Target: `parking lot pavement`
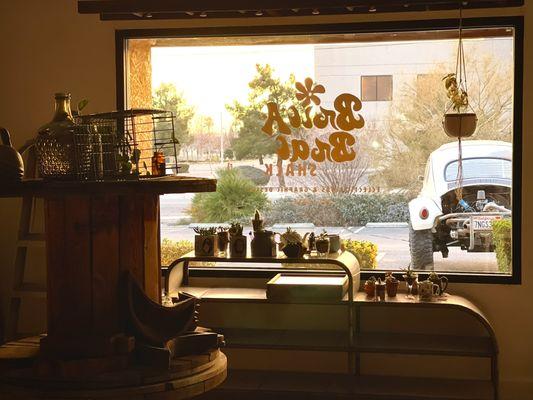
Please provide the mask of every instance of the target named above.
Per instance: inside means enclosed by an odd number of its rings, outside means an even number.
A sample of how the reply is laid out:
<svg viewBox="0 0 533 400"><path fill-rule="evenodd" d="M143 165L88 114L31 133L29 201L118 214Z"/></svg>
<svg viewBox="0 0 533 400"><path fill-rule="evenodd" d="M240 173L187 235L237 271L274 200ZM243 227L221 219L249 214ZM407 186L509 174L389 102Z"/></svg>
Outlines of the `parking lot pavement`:
<svg viewBox="0 0 533 400"><path fill-rule="evenodd" d="M410 261L409 246L409 231L407 227L389 227L383 226L370 228L364 227L351 236L350 238L358 240L366 240L371 241L377 244L379 256L378 261L378 268L387 270L394 269L405 268ZM469 253L457 247L450 247L449 258L445 259L438 253L434 253L434 268L437 271L450 272L469 272L492 273L498 272L495 253Z"/></svg>
<svg viewBox="0 0 533 400"><path fill-rule="evenodd" d="M315 232L320 232L325 229L332 234L338 234L344 239L366 240L376 243L378 247L378 268L385 270L397 270L401 268L406 268L410 261L408 227L400 227L380 226L378 227L315 227ZM449 272L469 272L492 273L498 272L495 253L469 253L453 246L450 250L448 259L443 259L440 253L434 253L434 267L436 271ZM161 226L161 237L176 240L192 240L194 231L188 226L167 224L163 222ZM252 228L244 229L247 233Z"/></svg>

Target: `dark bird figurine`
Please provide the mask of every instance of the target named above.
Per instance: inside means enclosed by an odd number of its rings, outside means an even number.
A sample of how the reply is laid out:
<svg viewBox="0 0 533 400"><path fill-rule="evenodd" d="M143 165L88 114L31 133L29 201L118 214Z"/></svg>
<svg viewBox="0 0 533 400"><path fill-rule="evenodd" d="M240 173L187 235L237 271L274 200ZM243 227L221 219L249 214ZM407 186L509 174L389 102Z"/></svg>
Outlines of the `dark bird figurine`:
<svg viewBox="0 0 533 400"><path fill-rule="evenodd" d="M131 333L137 338L148 344L155 346L162 346L168 341L187 332L195 330L197 325L197 313L198 298L184 293L180 293L180 300L171 307L163 306L153 301L146 295L141 287L128 271L124 276L126 292L126 300L127 312Z"/></svg>

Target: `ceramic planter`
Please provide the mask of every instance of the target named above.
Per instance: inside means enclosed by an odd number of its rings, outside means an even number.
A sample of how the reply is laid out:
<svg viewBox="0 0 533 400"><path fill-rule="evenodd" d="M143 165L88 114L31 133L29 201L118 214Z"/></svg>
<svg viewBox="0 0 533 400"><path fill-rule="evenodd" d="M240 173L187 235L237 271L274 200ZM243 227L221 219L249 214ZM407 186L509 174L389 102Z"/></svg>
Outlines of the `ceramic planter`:
<svg viewBox="0 0 533 400"><path fill-rule="evenodd" d="M340 236L336 234L330 234L329 236L328 234L329 242L329 253L337 253L341 248L341 243Z"/></svg>
<svg viewBox="0 0 533 400"><path fill-rule="evenodd" d="M228 247L229 241L229 233L226 231L222 232L217 232L218 250L221 252L226 252Z"/></svg>
<svg viewBox="0 0 533 400"><path fill-rule="evenodd" d="M239 258L246 257L247 251L247 240L246 236L242 235L231 235L229 245L229 254L230 258Z"/></svg>
<svg viewBox="0 0 533 400"><path fill-rule="evenodd" d="M327 255L329 253L330 247L330 243L329 239L317 239L315 243L315 245L316 249L319 254L323 254Z"/></svg>
<svg viewBox="0 0 533 400"><path fill-rule="evenodd" d="M195 248L194 246L196 256L215 256L218 251L218 240L217 235L209 235L205 236L201 235L196 235L195 238Z"/></svg>
<svg viewBox="0 0 533 400"><path fill-rule="evenodd" d="M303 256L304 252L304 248L302 244L298 243L293 243L285 245L282 249L283 253L289 258L299 258Z"/></svg>
<svg viewBox="0 0 533 400"><path fill-rule="evenodd" d="M477 125L477 117L475 113L450 113L444 115L443 123L443 127L445 132L449 137L458 138L467 138L472 136L476 129Z"/></svg>

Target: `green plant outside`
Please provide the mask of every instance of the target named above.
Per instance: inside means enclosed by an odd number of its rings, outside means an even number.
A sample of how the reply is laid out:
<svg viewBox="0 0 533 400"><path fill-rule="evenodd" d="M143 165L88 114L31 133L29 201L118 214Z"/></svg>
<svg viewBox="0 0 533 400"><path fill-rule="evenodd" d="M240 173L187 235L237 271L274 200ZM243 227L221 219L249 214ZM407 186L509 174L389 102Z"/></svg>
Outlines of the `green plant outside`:
<svg viewBox="0 0 533 400"><path fill-rule="evenodd" d="M511 273L512 263L512 223L511 219L503 219L501 220L496 220L492 222L493 232L493 240L495 247L498 268L500 272L507 273Z"/></svg>
<svg viewBox="0 0 533 400"><path fill-rule="evenodd" d="M348 251L355 255L359 262L361 269L375 269L377 266L377 259L378 249L376 244L372 242L368 241L361 241L346 239L342 241L343 248Z"/></svg>
<svg viewBox="0 0 533 400"><path fill-rule="evenodd" d="M168 266L175 260L190 252L194 249L193 241L185 240L175 241L165 238L161 241L161 264L164 266Z"/></svg>
<svg viewBox="0 0 533 400"><path fill-rule="evenodd" d="M301 196L286 198L281 198L271 203L265 213L265 220L271 225L278 223L294 223L303 222L312 223L316 226L362 226L369 222L409 222L408 200L405 196L397 194L373 194L369 195L347 194L335 196L306 194Z"/></svg>
<svg viewBox="0 0 533 400"><path fill-rule="evenodd" d="M231 221L249 220L250 216L254 214L255 210L263 210L268 203L268 198L251 180L244 177L238 170L232 169L219 171L219 176L216 192L195 194L193 198L190 212L195 222L216 222L221 223Z"/></svg>

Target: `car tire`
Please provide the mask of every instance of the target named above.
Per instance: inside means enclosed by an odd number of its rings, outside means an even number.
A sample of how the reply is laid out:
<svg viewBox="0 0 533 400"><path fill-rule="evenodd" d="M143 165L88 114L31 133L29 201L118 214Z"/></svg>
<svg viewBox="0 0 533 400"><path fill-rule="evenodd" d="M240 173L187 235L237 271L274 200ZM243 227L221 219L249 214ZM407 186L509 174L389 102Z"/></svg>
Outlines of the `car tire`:
<svg viewBox="0 0 533 400"><path fill-rule="evenodd" d="M433 264L433 236L430 230L414 230L410 224L409 226L409 240L411 260L411 265L413 269L425 269L426 266Z"/></svg>

